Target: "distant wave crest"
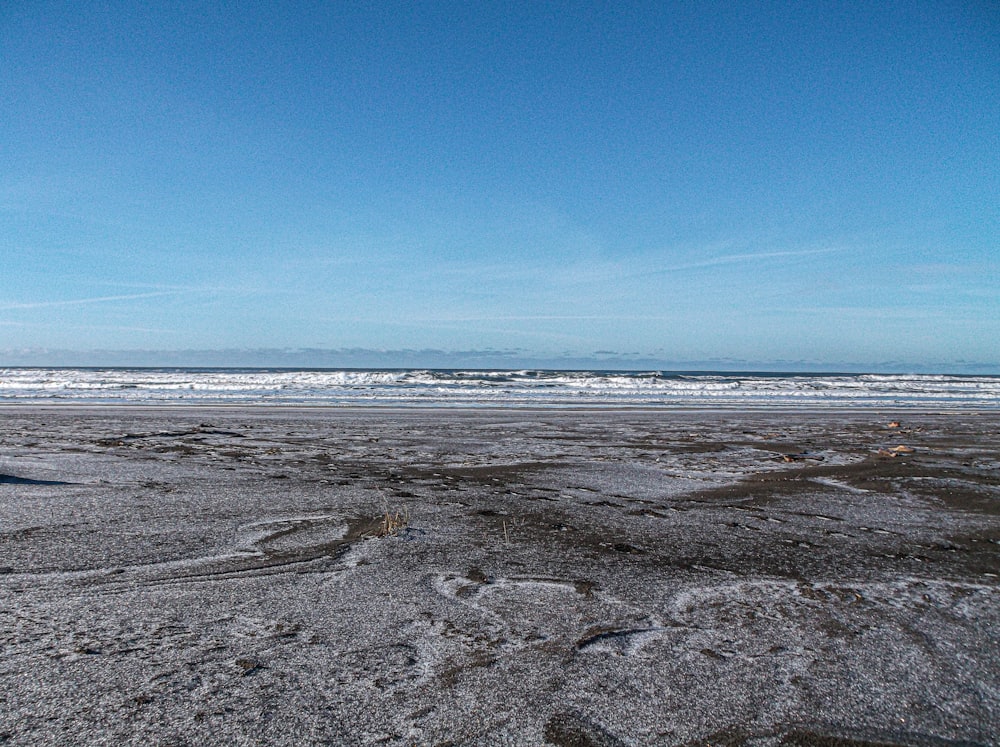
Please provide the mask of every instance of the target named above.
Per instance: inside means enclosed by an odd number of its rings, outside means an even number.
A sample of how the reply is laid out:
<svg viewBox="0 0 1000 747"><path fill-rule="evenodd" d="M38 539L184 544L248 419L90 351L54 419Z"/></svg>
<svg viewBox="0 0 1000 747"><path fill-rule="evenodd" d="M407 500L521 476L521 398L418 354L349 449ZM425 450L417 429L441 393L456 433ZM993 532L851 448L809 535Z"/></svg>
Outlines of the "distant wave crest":
<svg viewBox="0 0 1000 747"><path fill-rule="evenodd" d="M800 405L822 407L940 407L1000 410L1000 377L979 376L860 374L793 375L761 374L523 370L512 371L403 369L399 370L150 369L0 368L0 402L38 403L64 401L87 403L195 403L327 405L540 406L628 406L719 407Z"/></svg>

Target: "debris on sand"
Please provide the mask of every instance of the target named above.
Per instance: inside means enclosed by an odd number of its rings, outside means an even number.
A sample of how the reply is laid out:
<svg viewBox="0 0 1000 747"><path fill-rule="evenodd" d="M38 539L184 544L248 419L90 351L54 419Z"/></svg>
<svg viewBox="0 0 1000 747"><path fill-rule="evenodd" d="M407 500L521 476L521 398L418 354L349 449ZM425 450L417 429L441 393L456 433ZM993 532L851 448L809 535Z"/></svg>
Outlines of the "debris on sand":
<svg viewBox="0 0 1000 747"><path fill-rule="evenodd" d="M813 454L807 451L803 451L795 454L782 454L782 460L787 463L806 460L819 461L824 461L825 457L821 455Z"/></svg>
<svg viewBox="0 0 1000 747"><path fill-rule="evenodd" d="M915 453L915 449L905 445L897 445L897 446L886 448L879 448L876 453L878 457L894 458L901 455L911 454Z"/></svg>
<svg viewBox="0 0 1000 747"><path fill-rule="evenodd" d="M264 668L262 664L255 659L247 658L238 658L235 662L237 668L239 669L242 676L251 676L256 674Z"/></svg>

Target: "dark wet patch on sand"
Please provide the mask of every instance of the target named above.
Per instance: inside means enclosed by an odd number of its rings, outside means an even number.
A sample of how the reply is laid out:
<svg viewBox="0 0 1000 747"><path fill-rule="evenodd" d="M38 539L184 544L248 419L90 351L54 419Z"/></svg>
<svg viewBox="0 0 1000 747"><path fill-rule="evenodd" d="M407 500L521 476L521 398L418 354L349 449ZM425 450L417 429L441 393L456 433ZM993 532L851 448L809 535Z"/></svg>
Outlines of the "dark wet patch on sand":
<svg viewBox="0 0 1000 747"><path fill-rule="evenodd" d="M53 486L68 485L73 484L68 482L55 480L43 480L27 478L6 474L0 474L0 484L27 485L46 486L44 485Z"/></svg>

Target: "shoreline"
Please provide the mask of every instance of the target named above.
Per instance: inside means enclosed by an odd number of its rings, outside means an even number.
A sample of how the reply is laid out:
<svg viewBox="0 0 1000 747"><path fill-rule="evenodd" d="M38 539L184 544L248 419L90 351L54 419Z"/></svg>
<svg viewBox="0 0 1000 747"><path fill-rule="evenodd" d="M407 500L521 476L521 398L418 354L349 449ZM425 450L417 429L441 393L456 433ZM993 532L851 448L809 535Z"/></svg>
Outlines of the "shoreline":
<svg viewBox="0 0 1000 747"><path fill-rule="evenodd" d="M784 405L631 405L619 403L604 405L525 405L505 403L493 403L480 405L410 404L262 404L201 402L197 403L174 402L158 404L143 402L83 402L69 401L50 403L0 401L0 410L18 410L56 412L65 410L113 412L117 409L130 412L179 412L217 411L230 414L244 410L251 414L286 412L291 415L314 412L380 412L388 414L419 413L425 415L437 413L500 414L504 412L563 413L613 413L618 411L642 414L669 413L756 415L797 413L809 417L841 414L881 416L887 414L921 416L1000 415L1000 408L976 407L931 408L926 405L896 405L888 406L852 405L807 406L790 404Z"/></svg>

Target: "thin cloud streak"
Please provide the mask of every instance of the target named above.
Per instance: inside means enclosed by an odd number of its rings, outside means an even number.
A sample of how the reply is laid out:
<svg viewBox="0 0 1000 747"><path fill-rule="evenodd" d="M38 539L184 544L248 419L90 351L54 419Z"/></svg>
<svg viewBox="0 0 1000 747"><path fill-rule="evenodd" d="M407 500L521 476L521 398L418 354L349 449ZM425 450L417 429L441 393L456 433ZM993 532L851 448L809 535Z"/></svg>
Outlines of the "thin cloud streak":
<svg viewBox="0 0 1000 747"><path fill-rule="evenodd" d="M49 301L26 303L11 303L0 305L0 311L37 309L106 303L129 300L135 300L176 295L190 292L192 291L166 291L136 294L105 296L57 301Z"/></svg>
<svg viewBox="0 0 1000 747"><path fill-rule="evenodd" d="M147 289L151 292L156 291L187 292L222 292L230 289L222 287L216 287L196 286L184 284L159 283L147 282L126 282L103 280L92 280L87 277L87 280L97 286L102 286L111 288L132 289Z"/></svg>
<svg viewBox="0 0 1000 747"><path fill-rule="evenodd" d="M675 317L667 316L637 315L622 316L616 315L540 315L496 316L485 315L481 316L428 318L414 321L448 322L455 323L478 322L527 321L630 321L671 320Z"/></svg>
<svg viewBox="0 0 1000 747"><path fill-rule="evenodd" d="M427 323L448 324L461 324L473 322L547 321L648 321L653 320L670 321L676 318L672 316L640 315L495 315L480 315L478 316L446 317L412 317L406 320L395 320L375 317L335 318L327 317L322 320L328 322L390 325L397 326L421 326Z"/></svg>
<svg viewBox="0 0 1000 747"><path fill-rule="evenodd" d="M641 274L644 275L661 274L692 269L698 269L718 266L719 265L758 261L766 259L817 255L835 253L843 250L834 248L779 251L725 255L718 257L656 269Z"/></svg>
<svg viewBox="0 0 1000 747"><path fill-rule="evenodd" d="M893 321L947 320L985 324L990 321L975 313L957 314L951 309L918 307L910 308L882 307L830 307L794 307L769 309L770 314L840 317Z"/></svg>
<svg viewBox="0 0 1000 747"><path fill-rule="evenodd" d="M727 254L709 258L659 267L652 266L649 270L638 272L632 271L623 261L592 262L582 261L559 270L557 275L564 286L574 286L615 282L630 281L675 273L743 263L759 262L771 259L817 256L843 252L842 248L829 247L817 249L789 250L751 253Z"/></svg>

